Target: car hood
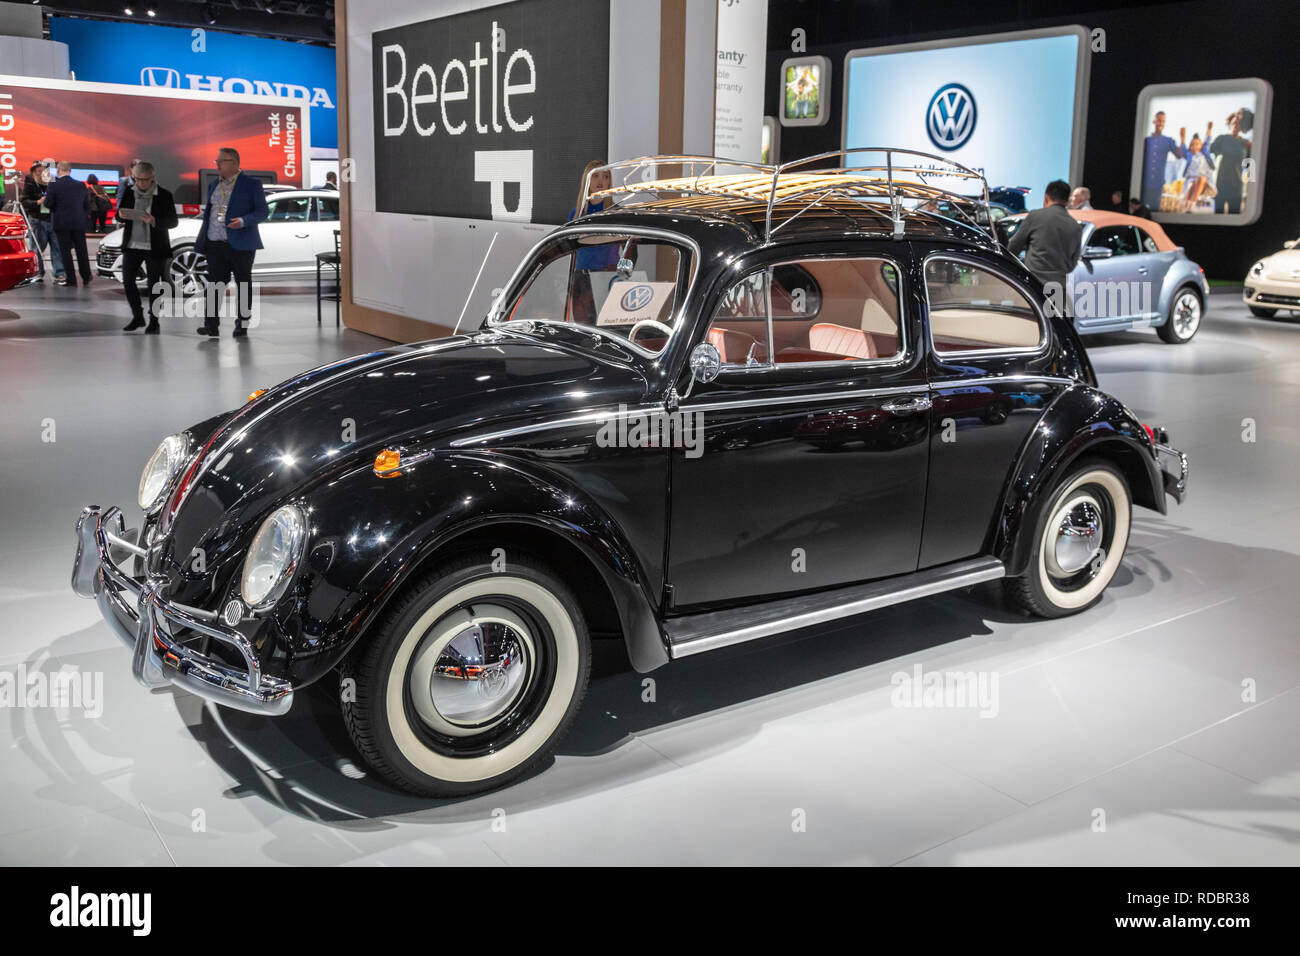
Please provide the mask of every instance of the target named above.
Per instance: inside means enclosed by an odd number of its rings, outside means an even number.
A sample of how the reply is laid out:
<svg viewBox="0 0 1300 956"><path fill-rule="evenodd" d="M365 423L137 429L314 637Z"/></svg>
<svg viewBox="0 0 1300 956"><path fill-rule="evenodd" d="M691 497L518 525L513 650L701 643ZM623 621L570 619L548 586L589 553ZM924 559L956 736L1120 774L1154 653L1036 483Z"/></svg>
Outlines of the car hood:
<svg viewBox="0 0 1300 956"><path fill-rule="evenodd" d="M636 365L564 344L509 334L476 334L372 352L308 371L271 389L236 411L211 435L193 435L203 448L178 482L161 516L162 531L173 538L175 550L183 555L209 535L225 538L237 535L283 501L370 463L386 445L421 451L448 447L451 440L643 401L648 380Z"/></svg>
<svg viewBox="0 0 1300 956"><path fill-rule="evenodd" d="M1265 271L1286 274L1293 270L1300 269L1300 250L1294 249L1287 249L1275 253L1263 259L1265 266Z"/></svg>

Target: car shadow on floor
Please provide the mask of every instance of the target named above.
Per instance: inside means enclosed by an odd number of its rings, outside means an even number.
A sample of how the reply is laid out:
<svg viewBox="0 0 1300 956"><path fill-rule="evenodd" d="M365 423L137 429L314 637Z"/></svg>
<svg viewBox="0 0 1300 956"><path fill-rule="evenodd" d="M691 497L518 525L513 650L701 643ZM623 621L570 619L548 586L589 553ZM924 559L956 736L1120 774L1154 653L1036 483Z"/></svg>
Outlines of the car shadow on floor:
<svg viewBox="0 0 1300 956"><path fill-rule="evenodd" d="M1035 623L1004 603L998 581L967 590L883 609L788 635L681 660L645 676L631 670L620 641L597 641L590 688L572 728L552 758L522 780L503 790L456 800L435 800L402 794L369 769L354 748L341 719L335 682L327 678L299 693L288 716L271 719L219 707L170 687L154 693L170 696L188 734L223 775L235 782L223 794L228 798L261 800L288 814L345 830L374 831L415 823L438 825L484 819L500 806L516 811L563 803L672 770L675 765L638 741L639 734L728 712L725 728L702 745L711 753L737 746L774 719L889 686L889 673L862 673L889 661L938 648L972 666L1011 647L1027 631L1040 627L1057 639L1073 634L1049 623ZM1290 553L1205 540L1155 519L1135 521L1133 549L1101 604L1079 619L1079 628L1104 625L1108 618L1140 607L1148 596L1175 579L1176 572L1152 556L1151 548L1172 537L1181 562L1178 572L1193 580L1211 568L1267 569L1272 579L1300 574L1300 558ZM26 746L54 778L91 784L96 779L61 740L67 729L55 723L23 731ZM110 675L124 693L147 693L130 682L128 656L120 648L98 654L121 656L120 667ZM143 732L150 729L119 725L103 741ZM163 767L133 770L156 786ZM138 710L126 713L128 725L139 720Z"/></svg>

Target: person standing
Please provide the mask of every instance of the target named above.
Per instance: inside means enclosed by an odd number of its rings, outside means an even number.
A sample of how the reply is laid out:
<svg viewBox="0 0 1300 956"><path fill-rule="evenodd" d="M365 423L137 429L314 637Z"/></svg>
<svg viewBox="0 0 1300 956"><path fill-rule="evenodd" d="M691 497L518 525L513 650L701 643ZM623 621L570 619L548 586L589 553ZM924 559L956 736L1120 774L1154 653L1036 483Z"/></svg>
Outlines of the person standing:
<svg viewBox="0 0 1300 956"><path fill-rule="evenodd" d="M85 184L91 195L91 214L92 232L101 234L105 232L107 220L107 215L111 207L111 201L99 183L98 177L92 173L87 176Z"/></svg>
<svg viewBox="0 0 1300 956"><path fill-rule="evenodd" d="M247 336L245 325L251 318L252 272L256 250L263 247L257 224L268 216L268 210L262 183L241 172L237 150L226 147L219 150L215 161L220 177L209 186L203 223L195 243L195 251L207 256L208 282L205 324L196 330L199 335L218 336L222 292L233 278L237 295L237 314L232 335L237 338Z"/></svg>
<svg viewBox="0 0 1300 956"><path fill-rule="evenodd" d="M338 191L337 174L331 171L326 173L325 181L324 185L313 187L317 190L327 190Z"/></svg>
<svg viewBox="0 0 1300 956"><path fill-rule="evenodd" d="M1152 219L1149 208L1142 204L1138 198L1134 197L1129 199L1129 214L1138 218Z"/></svg>
<svg viewBox="0 0 1300 956"><path fill-rule="evenodd" d="M1079 222L1072 218L1065 206L1071 194L1069 184L1057 179L1046 186L1043 209L1030 211L1007 245L1013 255L1024 253L1025 267L1043 282L1048 303L1058 298L1059 308L1053 309L1059 316L1072 314L1072 305L1068 297L1067 278L1079 261L1082 243L1082 229Z"/></svg>
<svg viewBox="0 0 1300 956"><path fill-rule="evenodd" d="M1252 143L1241 134L1251 132L1253 125L1253 111L1241 108L1228 117L1229 133L1217 136L1209 146L1209 150L1217 159L1218 175L1216 181L1217 193L1214 197L1215 213L1237 214L1244 211L1243 163L1251 155Z"/></svg>
<svg viewBox="0 0 1300 956"><path fill-rule="evenodd" d="M62 281L65 275L63 262L55 240L49 212L43 203L49 180L47 167L42 160L31 164L22 186L20 200L29 220L37 243L38 281L43 281L46 273L44 258L48 247L55 281Z"/></svg>
<svg viewBox="0 0 1300 956"><path fill-rule="evenodd" d="M126 296L132 312L133 319L123 330L130 332L145 326L142 306L136 280L141 266L144 264L150 299L150 315L145 334L159 334L159 317L163 292L162 272L170 253L169 230L177 225L178 220L172 193L157 184L154 165L140 160L132 169L133 186L118 196L118 216L124 223L122 247L122 274Z"/></svg>
<svg viewBox="0 0 1300 956"><path fill-rule="evenodd" d="M1149 208L1159 209L1165 183L1165 164L1169 158L1183 159L1183 151L1173 139L1163 134L1166 118L1163 110L1154 113L1152 133L1144 139L1143 170L1140 197L1141 203ZM1185 134L1185 128L1180 134L1180 140Z"/></svg>
<svg viewBox="0 0 1300 956"><path fill-rule="evenodd" d="M73 277L73 255L75 250L78 270L85 285L94 279L89 264L86 236L91 214L90 193L83 183L71 178L71 162L62 161L58 163L58 178L46 189L45 204L51 215L51 222L60 247L65 277L59 284L75 287L76 281Z"/></svg>
<svg viewBox="0 0 1300 956"><path fill-rule="evenodd" d="M1068 202L1068 209L1087 210L1092 210L1093 208L1090 201L1091 195L1089 187L1079 186L1074 189L1071 193Z"/></svg>

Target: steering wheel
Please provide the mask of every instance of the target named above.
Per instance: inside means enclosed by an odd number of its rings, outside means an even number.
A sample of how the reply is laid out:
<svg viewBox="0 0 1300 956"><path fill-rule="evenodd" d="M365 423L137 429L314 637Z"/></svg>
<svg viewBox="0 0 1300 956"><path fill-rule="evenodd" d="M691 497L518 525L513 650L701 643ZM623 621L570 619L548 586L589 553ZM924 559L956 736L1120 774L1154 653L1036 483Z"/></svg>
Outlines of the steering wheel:
<svg viewBox="0 0 1300 956"><path fill-rule="evenodd" d="M673 333L672 328L665 324L653 319L643 319L635 323L628 334L628 340L635 342L638 331L643 327L649 327L661 332L667 337L671 337Z"/></svg>

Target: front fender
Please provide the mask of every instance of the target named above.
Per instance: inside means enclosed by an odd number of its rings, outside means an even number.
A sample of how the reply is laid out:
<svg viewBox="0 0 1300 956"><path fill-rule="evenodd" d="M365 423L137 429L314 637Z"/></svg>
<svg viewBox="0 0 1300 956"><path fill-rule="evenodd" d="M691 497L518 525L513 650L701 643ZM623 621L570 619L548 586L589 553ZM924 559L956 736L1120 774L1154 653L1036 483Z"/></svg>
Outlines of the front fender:
<svg viewBox="0 0 1300 956"><path fill-rule="evenodd" d="M312 682L334 667L365 633L385 607L435 554L455 552L465 535L511 526L543 529L577 548L597 571L614 601L633 666L644 672L668 661L648 583L624 535L588 495L544 468L502 454L438 452L391 478L378 478L368 464L306 493L301 499L311 507L312 533L303 577L294 589L294 607L280 630L290 680L295 687ZM583 574L586 569L560 566L560 573ZM490 560L490 546L482 556Z"/></svg>
<svg viewBox="0 0 1300 956"><path fill-rule="evenodd" d="M1008 576L1022 575L1028 566L1033 544L1033 517L1040 499L1049 495L1069 466L1084 454L1095 454L1113 462L1126 475L1135 503L1165 513L1164 486L1147 432L1133 414L1119 401L1094 388L1080 384L1063 391L1049 407L1025 441L1005 489L997 523L992 533L991 551L1005 563Z"/></svg>

